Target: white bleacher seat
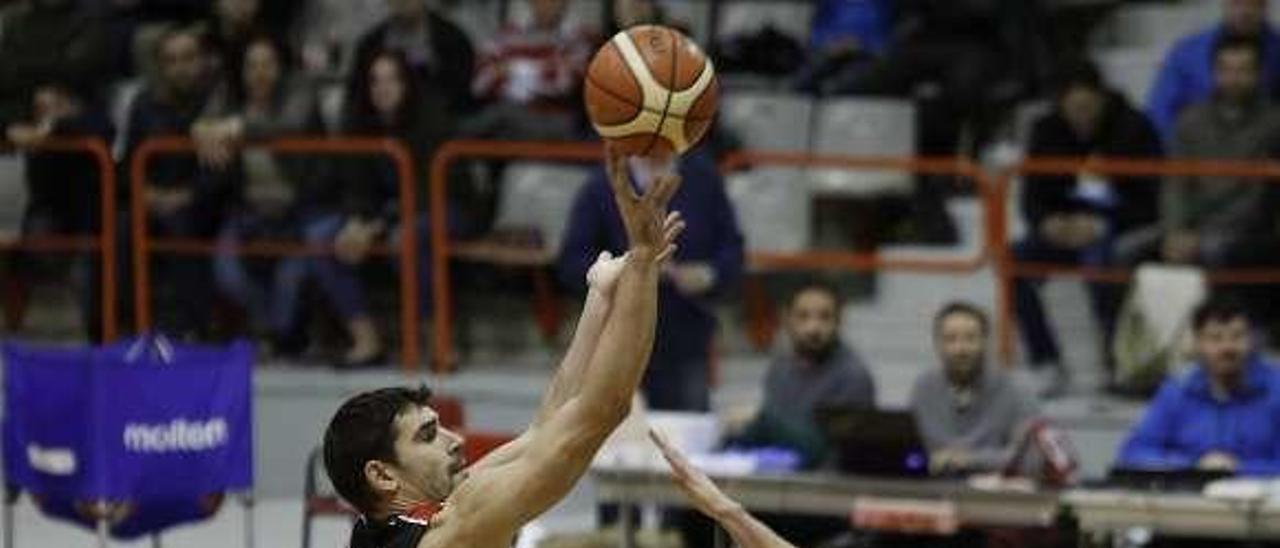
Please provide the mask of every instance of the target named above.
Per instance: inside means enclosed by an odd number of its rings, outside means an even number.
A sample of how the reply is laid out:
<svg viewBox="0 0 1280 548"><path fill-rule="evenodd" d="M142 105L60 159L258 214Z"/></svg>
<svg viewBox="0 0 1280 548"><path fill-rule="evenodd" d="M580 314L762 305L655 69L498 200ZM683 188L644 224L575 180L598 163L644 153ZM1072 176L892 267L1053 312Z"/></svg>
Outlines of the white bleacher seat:
<svg viewBox="0 0 1280 548"><path fill-rule="evenodd" d="M117 160L122 159L124 153L125 139L129 131L129 113L135 100L142 90L144 83L142 77L121 82L113 86L109 94L108 105L108 114L113 125L117 129L114 143L112 143L112 153Z"/></svg>
<svg viewBox="0 0 1280 548"><path fill-rule="evenodd" d="M727 178L726 189L735 211L749 251L783 252L801 251L810 248L812 203L808 180L803 170L790 168L761 168L750 171L732 174Z"/></svg>
<svg viewBox="0 0 1280 548"><path fill-rule="evenodd" d="M805 95L784 93L740 91L723 95L720 108L720 122L742 140L743 147L748 149L790 151L797 152L807 150L809 143L809 125L812 118L813 100Z"/></svg>
<svg viewBox="0 0 1280 548"><path fill-rule="evenodd" d="M716 34L717 40L739 34L752 32L771 24L781 32L798 40L803 44L808 44L814 7L811 3L785 0L773 1L760 0L744 2L722 2L719 25Z"/></svg>
<svg viewBox="0 0 1280 548"><path fill-rule="evenodd" d="M335 82L322 85L318 91L319 108L322 122L326 129L331 132L338 132L342 130L344 110L347 89L343 83Z"/></svg>
<svg viewBox="0 0 1280 548"><path fill-rule="evenodd" d="M1093 56L1106 81L1112 88L1125 95L1136 106L1145 105L1147 95L1154 82L1164 58L1164 50L1159 48L1127 48L1123 49L1112 49L1096 52Z"/></svg>
<svg viewBox="0 0 1280 548"><path fill-rule="evenodd" d="M822 155L868 156L901 158L913 156L916 150L915 105L909 101L879 98L841 98L822 101L817 107L813 152ZM910 193L913 186L913 174L899 171L886 171L813 169L811 174L814 191L826 194L867 195L902 194Z"/></svg>
<svg viewBox="0 0 1280 548"><path fill-rule="evenodd" d="M589 168L578 165L521 162L508 165L504 172L494 230L534 230L540 235L545 249L552 252L557 252L570 215L573 201L590 174Z"/></svg>

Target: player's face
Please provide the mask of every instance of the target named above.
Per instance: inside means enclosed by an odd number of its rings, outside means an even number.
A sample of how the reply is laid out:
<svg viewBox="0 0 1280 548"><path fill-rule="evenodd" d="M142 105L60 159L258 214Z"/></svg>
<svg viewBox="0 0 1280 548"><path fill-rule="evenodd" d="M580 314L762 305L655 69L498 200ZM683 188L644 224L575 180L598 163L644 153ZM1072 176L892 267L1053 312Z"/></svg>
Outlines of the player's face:
<svg viewBox="0 0 1280 548"><path fill-rule="evenodd" d="M970 314L964 313L953 313L942 319L935 336L939 354L949 376L954 379L972 379L983 365L985 354L985 331L979 320Z"/></svg>
<svg viewBox="0 0 1280 548"><path fill-rule="evenodd" d="M839 324L839 313L835 299L826 291L806 290L795 297L788 313L787 323L788 331L796 352L802 356L817 357L830 350L835 340Z"/></svg>
<svg viewBox="0 0 1280 548"><path fill-rule="evenodd" d="M1250 329L1248 321L1242 316L1226 320L1210 320L1196 333L1195 342L1197 351L1207 372L1214 377L1230 377L1240 373L1251 350Z"/></svg>
<svg viewBox="0 0 1280 548"><path fill-rule="evenodd" d="M463 447L463 439L458 435L440 426L437 414L427 406L406 411L397 416L395 423L397 438L394 446L397 463L388 467L397 481L401 497L416 501L443 502L465 477Z"/></svg>
<svg viewBox="0 0 1280 548"><path fill-rule="evenodd" d="M370 92L372 103L377 112L384 116L392 116L399 111L405 99L406 87L398 66L393 60L387 57L381 57L371 65L369 78Z"/></svg>

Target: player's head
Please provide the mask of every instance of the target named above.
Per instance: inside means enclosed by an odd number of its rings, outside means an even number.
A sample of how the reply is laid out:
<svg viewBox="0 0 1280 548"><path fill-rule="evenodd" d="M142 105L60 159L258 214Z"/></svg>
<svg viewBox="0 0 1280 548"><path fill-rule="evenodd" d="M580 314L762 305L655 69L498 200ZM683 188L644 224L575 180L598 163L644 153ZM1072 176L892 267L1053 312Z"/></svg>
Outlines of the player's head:
<svg viewBox="0 0 1280 548"><path fill-rule="evenodd" d="M974 378L980 373L985 362L989 321L986 314L977 306L966 302L958 301L946 305L936 314L934 322L934 333L935 345L947 376L954 382L966 383Z"/></svg>
<svg viewBox="0 0 1280 548"><path fill-rule="evenodd" d="M461 436L440 426L437 414L427 404L431 392L425 387L413 388L388 388L362 393L346 401L335 414L326 431L323 450L326 469L337 492L361 513L368 515L389 512L394 503L442 502L464 477Z"/></svg>
<svg viewBox="0 0 1280 548"><path fill-rule="evenodd" d="M796 353L810 359L819 360L825 357L835 346L840 325L841 300L836 288L824 283L815 281L806 284L793 294L787 307L786 327Z"/></svg>

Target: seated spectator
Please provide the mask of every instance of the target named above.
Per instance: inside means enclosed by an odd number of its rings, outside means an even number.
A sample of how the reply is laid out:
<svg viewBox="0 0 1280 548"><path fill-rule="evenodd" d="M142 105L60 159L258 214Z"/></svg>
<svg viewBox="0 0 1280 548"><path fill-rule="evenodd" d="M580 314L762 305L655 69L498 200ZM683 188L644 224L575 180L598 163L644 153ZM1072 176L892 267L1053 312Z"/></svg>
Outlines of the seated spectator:
<svg viewBox="0 0 1280 548"><path fill-rule="evenodd" d="M800 71L799 88L824 94L830 90L852 87L863 78L872 60L880 56L889 44L893 28L894 3L889 0L823 0L817 5L812 21L809 48L809 63Z"/></svg>
<svg viewBox="0 0 1280 548"><path fill-rule="evenodd" d="M458 112L469 110L473 103L471 89L475 64L475 55L470 40L462 29L448 19L435 6L439 3L426 0L386 0L390 15L386 20L361 37L356 48L353 70L350 74L349 89L356 89L366 76L359 68L372 66L374 58L386 51L398 51L404 56L421 86L417 102L434 111L437 119L451 127Z"/></svg>
<svg viewBox="0 0 1280 548"><path fill-rule="evenodd" d="M1021 210L1029 231L1026 237L1014 245L1013 254L1021 262L1060 263L1102 267L1113 263L1116 243L1157 222L1158 179L1151 177L1131 177L1113 182L1102 176L1085 172L1072 176L1026 176L1021 199ZM1150 122L1121 95L1107 88L1095 66L1086 62L1071 66L1059 83L1054 110L1035 122L1028 147L1030 156L1108 157L1127 158L1159 157L1162 153L1159 140ZM1054 398L1067 390L1069 378L1056 337L1049 326L1037 289L1043 280L1019 278L1015 285L1016 310L1031 368L1051 373L1040 395ZM1093 311L1102 329L1103 348L1107 348L1122 298L1122 289L1114 284L1096 282L1088 284Z"/></svg>
<svg viewBox="0 0 1280 548"><path fill-rule="evenodd" d="M597 34L581 26L566 22L568 0L528 0L533 19L527 24L506 26L482 48L472 90L476 97L490 104L470 133L482 136L515 139L566 139L575 136L582 109L578 100L586 67L597 42Z"/></svg>
<svg viewBox="0 0 1280 548"><path fill-rule="evenodd" d="M212 82L198 33L190 29L170 29L159 38L156 45L157 78L146 83L129 109L123 166L126 175L137 147L147 138L162 136L187 136L204 109ZM220 178L208 177L201 173L194 154L162 154L150 161L147 171L146 201L151 232L154 236L211 239L221 225L231 193ZM157 301L167 304L157 307L157 327L182 336L203 334L208 330L208 313L211 306L211 267L202 257L157 256L155 273Z"/></svg>
<svg viewBox="0 0 1280 548"><path fill-rule="evenodd" d="M8 127L11 123L31 119L29 109L37 87L57 82L88 93L87 99L94 101L102 90L110 59L105 30L96 16L78 6L79 0L33 0L7 16L0 40L0 127Z"/></svg>
<svg viewBox="0 0 1280 548"><path fill-rule="evenodd" d="M96 158L82 152L34 150L28 153L26 160L26 183L28 200L22 222L23 237L58 235L67 236L89 236L97 234L101 227L101 167ZM32 121L12 124L7 128L7 140L21 149L36 147L49 138L68 137L98 137L108 144L113 137L113 129L102 110L89 102L83 93L61 84L49 84L36 88L33 98ZM90 342L102 342L100 270L102 266L93 253L76 257L72 270L73 283L81 297L82 320ZM19 278L29 276L30 259L24 257L14 262ZM20 323L22 311L13 312Z"/></svg>
<svg viewBox="0 0 1280 548"><path fill-rule="evenodd" d="M1261 52L1262 87L1264 95L1276 91L1277 78L1280 74L1280 34L1267 21L1267 0L1226 0L1222 2L1223 14L1222 21L1212 27L1182 39L1169 50L1147 98L1147 113L1166 143L1173 139L1178 121L1185 109L1211 99L1217 88L1215 53L1218 43L1224 40L1247 40L1255 43Z"/></svg>
<svg viewBox="0 0 1280 548"><path fill-rule="evenodd" d="M346 161L328 178L330 184L316 196L315 216L309 223L306 236L309 242L337 245L337 258L326 257L316 259L316 272L321 288L345 323L352 345L339 363L343 366L362 366L380 363L386 351L372 316L356 267L366 262L373 246L380 242L394 243L401 233L399 213L399 179L393 162L383 156L357 158ZM369 58L368 65L360 67L359 85L348 93L346 132L350 136L394 138L403 143L413 154L416 166L424 166L434 150L445 137L446 128L435 122L439 111L413 99L421 96L422 84L404 56L396 51L385 51ZM431 301L430 223L426 214L428 170L418 168L416 229L419 246L417 268L422 309L429 310ZM474 233L476 221L468 216L464 185L451 184L448 225L451 237L460 238Z"/></svg>
<svg viewBox="0 0 1280 548"><path fill-rule="evenodd" d="M1002 372L986 365L989 330L987 314L973 305L961 302L947 305L936 316L934 322L934 343L942 363L940 369L925 373L916 381L911 394L910 405L928 453L931 473L946 474L1001 471L1012 461L1029 425L1039 414L1029 395L1025 394Z"/></svg>
<svg viewBox="0 0 1280 548"><path fill-rule="evenodd" d="M215 278L221 291L249 313L254 332L268 334L277 352L288 354L304 351L306 341L301 337L298 313L299 298L309 261L304 257L251 258L234 253L234 247L251 240L301 240L303 219L300 209L308 186L317 175L315 156L277 156L246 141L286 136L315 135L322 132L315 89L293 69L294 64L283 46L264 34L249 40L241 65L231 72L240 76L218 89L191 131L202 159L218 171L210 176L227 177L241 190L236 210L220 231L220 245L227 249L214 259Z"/></svg>
<svg viewBox="0 0 1280 548"><path fill-rule="evenodd" d="M875 383L865 363L839 336L842 303L835 288L821 283L809 283L793 294L785 314L785 326L791 348L776 356L770 366L764 381L764 401L751 423L742 431L736 434L734 443L755 446L780 446L792 448L804 454L809 465L817 465L821 455L814 452L816 442L821 445L821 433L814 414L823 407L875 407Z"/></svg>
<svg viewBox="0 0 1280 548"><path fill-rule="evenodd" d="M1196 359L1189 370L1166 380L1155 398L1124 444L1117 459L1118 466L1141 468L1193 468L1228 471L1246 475L1280 475L1280 391L1280 381L1274 368L1261 356L1252 339L1253 325L1243 307L1230 301L1217 299L1201 305L1193 316Z"/></svg>
<svg viewBox="0 0 1280 548"><path fill-rule="evenodd" d="M1035 90L1042 83L1049 64L1044 32L1037 32L1042 20L1038 2L1027 0L901 0L895 3L897 12L894 38L881 57L861 80L850 81L847 86L829 89L831 93L882 94L919 99L919 147L922 154L950 154L959 150L961 133L972 129L974 151L983 144L999 118L1000 109Z"/></svg>
<svg viewBox="0 0 1280 548"><path fill-rule="evenodd" d="M1187 109L1179 118L1171 149L1171 157L1192 160L1208 159L1251 160L1267 158L1280 139L1280 111L1267 98L1262 88L1262 57L1256 41L1225 37L1217 43L1214 52L1215 91L1212 97ZM1230 242L1261 232L1271 213L1265 209L1266 185L1230 177L1170 177L1163 190L1161 220L1163 235L1159 251L1160 258L1167 262L1224 265Z"/></svg>
<svg viewBox="0 0 1280 548"><path fill-rule="evenodd" d="M206 48L216 62L213 71L234 80L238 75L232 74L237 67L244 66L242 57L247 50L250 41L263 34L284 36L288 34L304 1L300 0L214 0L212 14L204 26Z"/></svg>

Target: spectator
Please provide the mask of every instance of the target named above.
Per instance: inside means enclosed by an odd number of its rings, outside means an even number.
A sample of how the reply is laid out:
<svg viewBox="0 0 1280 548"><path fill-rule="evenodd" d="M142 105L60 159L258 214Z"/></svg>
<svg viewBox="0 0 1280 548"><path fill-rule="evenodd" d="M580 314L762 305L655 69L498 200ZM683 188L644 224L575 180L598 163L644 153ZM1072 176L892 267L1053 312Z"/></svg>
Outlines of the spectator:
<svg viewBox="0 0 1280 548"><path fill-rule="evenodd" d="M604 38L609 38L621 30L642 24L659 24L671 26L688 34L687 30L683 24L671 20L663 6L658 0L612 0L606 3L604 17L606 34Z"/></svg>
<svg viewBox="0 0 1280 548"><path fill-rule="evenodd" d="M1244 308L1230 301L1216 299L1199 306L1193 317L1196 359L1189 370L1166 380L1149 408L1130 434L1117 459L1119 466L1167 469L1173 467L1228 471L1249 475L1280 475L1280 386L1276 371L1264 360L1255 347L1251 336L1252 324Z"/></svg>
<svg viewBox="0 0 1280 548"><path fill-rule="evenodd" d="M1215 92L1211 98L1186 110L1179 118L1170 155L1182 159L1212 159L1249 160L1266 158L1275 146L1280 135L1280 112L1265 96L1261 87L1262 57L1256 41L1226 37L1217 43L1214 53ZM1265 209L1266 185L1236 178L1182 176L1169 178L1163 191L1161 221L1165 232L1160 248L1161 259L1169 262L1223 265L1231 242L1263 231L1270 213Z"/></svg>
<svg viewBox="0 0 1280 548"><path fill-rule="evenodd" d="M242 57L247 50L250 41L263 34L282 36L289 34L304 1L300 0L271 0L267 2L260 0L215 0L210 20L204 29L207 50L215 59L214 72L222 75L233 84L240 78L235 69L244 65Z"/></svg>
<svg viewBox="0 0 1280 548"><path fill-rule="evenodd" d="M352 70L355 45L361 35L388 17L387 0L315 0L304 3L294 29L295 43L301 46L303 63L308 72L323 74L347 74Z"/></svg>
<svg viewBox="0 0 1280 548"><path fill-rule="evenodd" d="M582 26L569 23L566 19L568 0L528 0L533 18L528 24L505 26L481 51L480 61L472 87L473 93L480 99L490 103L477 127L469 132L479 135L517 139L567 139L574 136L579 125L581 108L578 100L586 67L598 39L595 33Z"/></svg>
<svg viewBox="0 0 1280 548"><path fill-rule="evenodd" d="M705 411L709 409L708 366L716 322L713 312L714 298L725 294L740 279L744 261L743 240L721 179L706 153L696 150L668 160L634 157L629 160L633 178L643 188L648 188L661 174L676 171L684 181L669 208L684 215L689 226L678 242L679 248L662 281L659 293L659 318L654 350L644 381L644 393L650 407L659 410ZM597 171L581 190L574 202L559 260L559 273L564 286L582 292L586 271L601 251L609 251L616 256L625 251L626 240L604 171Z"/></svg>
<svg viewBox="0 0 1280 548"><path fill-rule="evenodd" d="M1215 26L1180 40L1167 54L1147 99L1147 112L1166 143L1174 138L1177 124L1184 109L1212 98L1218 86L1216 76L1216 45L1223 40L1247 40L1255 43L1261 51L1262 88L1266 94L1276 89L1276 78L1280 76L1280 35L1267 21L1267 0L1224 0L1222 21Z"/></svg>
<svg viewBox="0 0 1280 548"><path fill-rule="evenodd" d="M1101 267L1114 263L1116 242L1154 224L1157 220L1158 180L1151 177L1131 177L1113 182L1102 176L1085 172L1072 176L1028 176L1021 199L1021 210L1030 233L1013 247L1014 257L1023 262L1060 263ZM1161 153L1160 141L1149 121L1119 94L1107 88L1095 66L1081 62L1067 69L1058 89L1054 110L1034 123L1028 148L1031 156L1110 157L1129 158L1159 157ZM1049 325L1037 290L1042 280L1020 278L1015 285L1016 311L1032 368L1049 371L1049 381L1040 392L1043 397L1059 397L1068 387L1069 376L1056 338ZM1122 297L1120 286L1099 282L1089 284L1092 309L1103 331L1103 349L1108 347Z"/></svg>
<svg viewBox="0 0 1280 548"><path fill-rule="evenodd" d="M1048 66L1044 35L1036 29L1042 21L1038 2L1034 0L903 0L896 2L897 18L893 41L863 79L829 91L833 93L886 94L920 99L920 149L923 154L949 154L958 150L961 132L972 129L974 149L982 145L998 119L999 109L1034 90L1044 80L1043 75Z"/></svg>
<svg viewBox="0 0 1280 548"><path fill-rule="evenodd" d="M92 14L78 6L78 0L32 0L26 8L18 10L8 16L0 40L0 127L8 127L10 123L33 119L29 110L37 87L56 82L89 92L89 101L96 99L104 80L110 61L105 32L99 20Z"/></svg>
<svg viewBox="0 0 1280 548"><path fill-rule="evenodd" d="M438 119L449 121L449 128L453 123L452 116L461 111L469 110L472 105L471 92L475 61L473 48L467 35L433 6L437 3L424 0L386 0L390 14L387 20L375 27L361 38L356 48L354 67L370 67L373 59L385 50L400 51L421 83L421 94L417 99L424 107L436 110ZM362 71L356 70L351 73L350 87L354 89L364 77Z"/></svg>
<svg viewBox="0 0 1280 548"><path fill-rule="evenodd" d="M819 455L812 452L811 440L822 440L814 413L824 407L875 407L875 383L865 363L839 336L842 303L835 288L819 283L809 283L793 294L786 311L786 329L791 345L789 350L775 357L765 377L763 406L736 442L749 445L788 446L807 454L809 464L818 464Z"/></svg>
<svg viewBox="0 0 1280 548"><path fill-rule="evenodd" d="M368 308L367 300L355 267L365 262L373 245L381 240L393 242L399 237L399 180L394 165L387 158L356 158L343 163L326 190L318 195L317 216L307 229L308 242L337 245L338 257L317 259L317 275L322 289L345 322L352 344L340 363L344 366L360 366L378 364L384 356L384 346ZM385 51L369 58L367 66L360 67L359 85L351 89L348 96L346 131L351 136L395 138L409 148L419 166L425 165L432 152L445 137L444 128L435 121L440 112L412 99L420 96L422 84L402 53ZM425 311L431 302L430 222L426 216L427 170L419 169L417 212L418 268L421 305ZM449 227L451 237L462 237L474 232L474 221L466 214L465 195L458 193L463 185L451 185Z"/></svg>
<svg viewBox="0 0 1280 548"><path fill-rule="evenodd" d="M162 136L187 136L205 106L211 81L198 33L189 29L169 29L158 39L156 47L157 79L147 83L131 105L128 116L123 167L126 176L137 147L147 138ZM221 223L230 194L220 178L210 178L201 173L194 155L186 154L159 155L149 162L145 200L152 235L169 237L212 238ZM197 257L157 257L157 294L161 301L172 304L158 309L174 314L173 318L158 317L161 326L183 335L199 335L207 330L210 305L211 269L206 261Z"/></svg>
<svg viewBox="0 0 1280 548"><path fill-rule="evenodd" d="M936 474L1000 471L1011 461L1025 429L1038 413L1029 396L1025 394L1004 374L985 366L989 323L985 312L968 303L953 303L943 307L934 320L934 343L942 363L941 369L925 373L916 381L910 399L910 405L929 455L930 470Z"/></svg>
<svg viewBox="0 0 1280 548"><path fill-rule="evenodd" d="M299 332L298 303L309 260L299 257L249 259L232 251L246 240L263 239L278 240L301 239L302 218L299 204L306 184L316 177L314 158L277 156L251 144L239 154L236 150L248 140L295 135L318 134L321 128L316 92L309 82L293 71L293 63L284 46L264 34L249 39L234 87L225 86L217 91L192 131L201 158L220 172L212 176L228 177L242 190L237 210L221 230L219 238L223 250L215 259L215 277L220 290L248 312L256 333L267 333L277 352L288 354L304 351L306 341Z"/></svg>
<svg viewBox="0 0 1280 548"><path fill-rule="evenodd" d="M94 156L80 152L35 150L28 153L26 161L26 181L28 201L22 223L23 237L58 235L87 237L98 233L101 225L101 167ZM36 88L33 98L33 121L12 124L6 129L9 142L20 148L36 147L50 137L98 137L109 143L113 136L113 130L104 113L89 102L83 94L65 85L54 83ZM72 280L80 295L83 323L90 342L102 342L100 264L93 254L76 256L72 268ZM24 257L14 262L20 278L31 275L27 266L32 262Z"/></svg>
<svg viewBox="0 0 1280 548"><path fill-rule="evenodd" d="M889 0L822 0L817 6L813 18L809 47L809 62L800 72L800 87L805 90L824 92L830 90L850 87L863 78L872 61L880 56L889 45L894 21L894 3Z"/></svg>

